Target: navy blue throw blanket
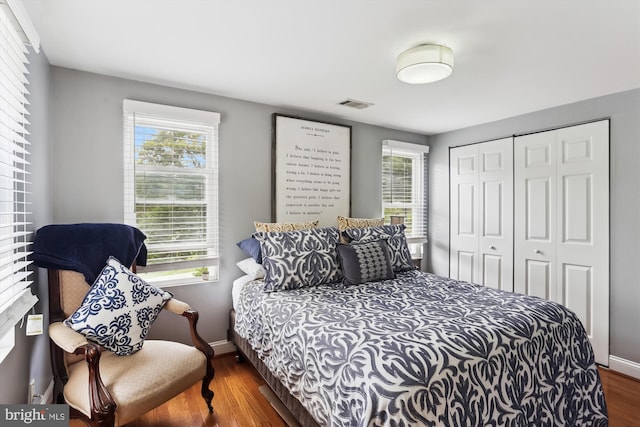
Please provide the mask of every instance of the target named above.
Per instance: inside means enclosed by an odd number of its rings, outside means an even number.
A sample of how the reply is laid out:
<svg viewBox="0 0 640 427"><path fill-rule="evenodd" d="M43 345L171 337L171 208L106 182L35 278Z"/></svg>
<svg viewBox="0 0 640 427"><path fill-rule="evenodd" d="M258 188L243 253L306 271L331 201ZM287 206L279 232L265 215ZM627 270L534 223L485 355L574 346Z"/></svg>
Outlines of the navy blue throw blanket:
<svg viewBox="0 0 640 427"><path fill-rule="evenodd" d="M131 266L135 260L137 265L146 266L147 252L144 242L146 236L137 228L122 224L100 223L82 223L78 224L48 225L37 230L33 246L33 261L38 267L76 271L82 273L89 284L93 283L105 265L110 255L116 258L124 265Z"/></svg>

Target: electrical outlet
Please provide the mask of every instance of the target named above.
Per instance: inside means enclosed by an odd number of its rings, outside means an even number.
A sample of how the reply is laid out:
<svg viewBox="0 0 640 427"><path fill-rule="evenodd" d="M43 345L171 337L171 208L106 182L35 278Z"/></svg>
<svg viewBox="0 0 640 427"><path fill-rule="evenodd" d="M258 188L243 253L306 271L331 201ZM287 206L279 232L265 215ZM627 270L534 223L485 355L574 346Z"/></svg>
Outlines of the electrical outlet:
<svg viewBox="0 0 640 427"><path fill-rule="evenodd" d="M33 404L33 400L35 396L35 379L31 379L29 383L28 392L28 404Z"/></svg>

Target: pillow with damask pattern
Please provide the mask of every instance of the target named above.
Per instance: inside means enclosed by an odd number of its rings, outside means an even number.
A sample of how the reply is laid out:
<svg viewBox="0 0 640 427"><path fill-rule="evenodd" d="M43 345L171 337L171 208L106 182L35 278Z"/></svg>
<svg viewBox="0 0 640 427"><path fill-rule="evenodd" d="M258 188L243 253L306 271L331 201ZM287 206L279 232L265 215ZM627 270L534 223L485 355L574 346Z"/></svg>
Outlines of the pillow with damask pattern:
<svg viewBox="0 0 640 427"><path fill-rule="evenodd" d="M96 343L118 355L130 355L141 349L149 329L159 314L165 304L172 296L169 292L163 291L149 284L126 268L115 257L110 257L100 274L87 293L82 303L69 318L64 321L65 325L86 336L87 339Z"/></svg>
<svg viewBox="0 0 640 427"><path fill-rule="evenodd" d="M279 291L320 285L339 281L342 277L338 264L336 250L339 234L336 227L327 227L285 232L259 232L252 235L260 242L262 255L262 265L265 270L265 292Z"/></svg>

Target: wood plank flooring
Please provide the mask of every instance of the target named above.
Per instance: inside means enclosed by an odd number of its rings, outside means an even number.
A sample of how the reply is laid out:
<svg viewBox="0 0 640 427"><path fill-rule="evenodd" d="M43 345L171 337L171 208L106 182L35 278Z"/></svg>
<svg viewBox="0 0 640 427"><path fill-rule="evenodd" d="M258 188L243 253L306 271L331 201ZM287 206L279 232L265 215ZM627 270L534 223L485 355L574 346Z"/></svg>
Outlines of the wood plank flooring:
<svg viewBox="0 0 640 427"><path fill-rule="evenodd" d="M264 383L258 374L249 363L237 364L233 355L223 355L216 358L214 362L216 373L211 387L215 394L213 403L215 412L210 415L200 395L200 384L195 385L165 404L149 412L142 417L128 424L127 427L266 427L287 427L257 388ZM603 385L609 413L609 427L640 427L640 381L601 368L600 373ZM72 420L69 427L83 427L83 423L77 420Z"/></svg>
<svg viewBox="0 0 640 427"><path fill-rule="evenodd" d="M606 400L609 417L609 427L640 427L640 381L617 373L604 368L600 368L600 374Z"/></svg>

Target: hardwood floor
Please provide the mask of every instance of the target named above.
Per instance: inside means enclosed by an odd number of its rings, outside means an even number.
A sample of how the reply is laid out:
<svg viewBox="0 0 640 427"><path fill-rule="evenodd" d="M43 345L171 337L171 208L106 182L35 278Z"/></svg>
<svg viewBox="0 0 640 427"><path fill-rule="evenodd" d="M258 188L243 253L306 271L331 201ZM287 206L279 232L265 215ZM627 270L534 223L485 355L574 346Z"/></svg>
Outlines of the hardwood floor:
<svg viewBox="0 0 640 427"><path fill-rule="evenodd" d="M600 374L608 410L610 427L640 427L640 381L600 367Z"/></svg>
<svg viewBox="0 0 640 427"><path fill-rule="evenodd" d="M216 374L211 387L215 394L214 401L214 415L209 413L200 395L200 384L195 385L165 404L149 412L142 417L130 423L125 427L244 427L263 426L286 427L286 425L257 388L264 383L249 363L237 364L233 355L224 355L215 359ZM640 427L640 381L601 368L600 373L603 385L609 413L609 427ZM85 426L81 421L72 420L69 427L80 427Z"/></svg>

